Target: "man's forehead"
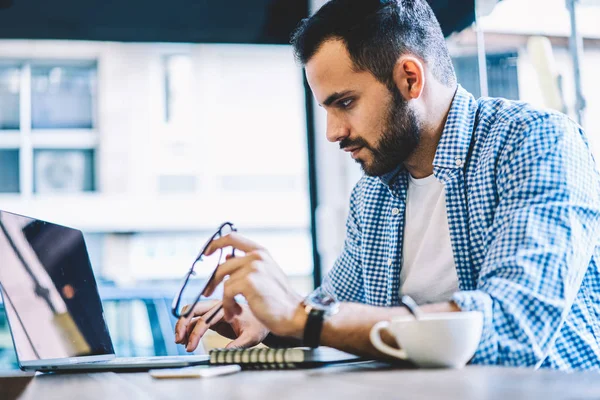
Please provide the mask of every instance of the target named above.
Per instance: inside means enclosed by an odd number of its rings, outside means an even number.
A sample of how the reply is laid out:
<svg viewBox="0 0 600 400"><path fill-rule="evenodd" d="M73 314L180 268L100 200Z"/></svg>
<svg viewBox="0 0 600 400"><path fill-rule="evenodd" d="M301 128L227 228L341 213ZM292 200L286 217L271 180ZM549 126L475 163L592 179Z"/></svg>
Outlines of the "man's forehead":
<svg viewBox="0 0 600 400"><path fill-rule="evenodd" d="M315 53L306 64L307 69L318 69L320 70L340 66L352 69L352 63L344 42L338 39L330 39L325 41L320 45Z"/></svg>
<svg viewBox="0 0 600 400"><path fill-rule="evenodd" d="M354 70L352 61L343 42L339 40L328 40L322 44L318 50L306 64L305 68L308 82L318 101L321 102L333 91L347 90L349 85L358 73Z"/></svg>

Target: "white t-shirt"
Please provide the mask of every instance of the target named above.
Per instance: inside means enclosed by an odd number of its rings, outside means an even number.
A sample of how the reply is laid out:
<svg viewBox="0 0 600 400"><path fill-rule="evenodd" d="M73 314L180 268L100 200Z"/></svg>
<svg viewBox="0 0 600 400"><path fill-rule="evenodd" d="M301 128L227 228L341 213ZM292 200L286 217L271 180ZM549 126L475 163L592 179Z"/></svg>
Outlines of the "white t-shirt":
<svg viewBox="0 0 600 400"><path fill-rule="evenodd" d="M446 198L443 184L433 175L420 179L416 179L409 175L403 242L403 257L400 278L400 295L409 295L419 304L432 303L448 301L453 293L458 292L458 281L450 238L446 206Z"/></svg>

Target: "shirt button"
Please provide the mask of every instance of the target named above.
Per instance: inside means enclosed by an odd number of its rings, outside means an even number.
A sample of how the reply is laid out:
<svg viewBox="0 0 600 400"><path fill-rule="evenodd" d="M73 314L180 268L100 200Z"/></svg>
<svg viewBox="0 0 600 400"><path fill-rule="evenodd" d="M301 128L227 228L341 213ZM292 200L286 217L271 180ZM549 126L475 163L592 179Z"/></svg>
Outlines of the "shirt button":
<svg viewBox="0 0 600 400"><path fill-rule="evenodd" d="M390 266L392 266L393 262L392 259L388 259L387 261L387 265Z"/></svg>
<svg viewBox="0 0 600 400"><path fill-rule="evenodd" d="M393 208L392 210L392 214L394 215L398 215L400 212L401 211L397 208Z"/></svg>
<svg viewBox="0 0 600 400"><path fill-rule="evenodd" d="M463 160L461 158L457 157L455 160L456 165L459 167L461 167L463 164Z"/></svg>

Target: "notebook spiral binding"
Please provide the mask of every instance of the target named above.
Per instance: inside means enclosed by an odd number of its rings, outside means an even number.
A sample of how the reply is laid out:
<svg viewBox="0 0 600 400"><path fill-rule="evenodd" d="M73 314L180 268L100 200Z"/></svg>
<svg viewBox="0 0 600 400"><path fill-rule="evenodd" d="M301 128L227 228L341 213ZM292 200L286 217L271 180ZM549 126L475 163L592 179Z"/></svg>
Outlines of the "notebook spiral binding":
<svg viewBox="0 0 600 400"><path fill-rule="evenodd" d="M259 370L282 369L290 369L302 367L299 364L291 360L289 349L282 348L278 349L274 348L251 348L249 349L214 349L210 351L210 364L213 365L239 364L244 370Z"/></svg>

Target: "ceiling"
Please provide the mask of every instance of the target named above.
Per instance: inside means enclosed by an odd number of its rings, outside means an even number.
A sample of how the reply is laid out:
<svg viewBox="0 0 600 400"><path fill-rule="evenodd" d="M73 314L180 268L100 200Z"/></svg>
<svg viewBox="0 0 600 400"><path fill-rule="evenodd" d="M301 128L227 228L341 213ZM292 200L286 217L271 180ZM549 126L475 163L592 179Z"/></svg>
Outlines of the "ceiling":
<svg viewBox="0 0 600 400"><path fill-rule="evenodd" d="M290 34L300 20L308 14L308 0L172 0L168 1L160 0L0 0L0 38L13 39L62 39L137 42L197 42L220 43L288 43ZM446 35L470 25L474 19L474 0L428 0L435 12Z"/></svg>

